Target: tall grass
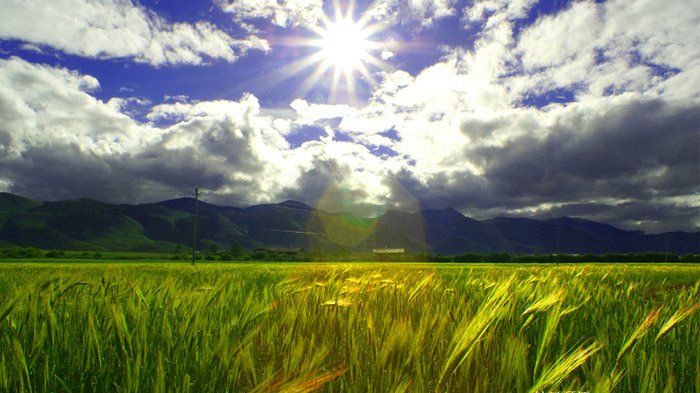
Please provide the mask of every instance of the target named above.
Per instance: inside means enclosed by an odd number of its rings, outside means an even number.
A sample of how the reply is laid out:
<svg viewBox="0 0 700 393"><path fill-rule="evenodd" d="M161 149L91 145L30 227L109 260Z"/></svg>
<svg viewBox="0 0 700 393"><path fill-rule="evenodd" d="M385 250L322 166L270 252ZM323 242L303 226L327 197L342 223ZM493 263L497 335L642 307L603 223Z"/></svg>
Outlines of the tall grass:
<svg viewBox="0 0 700 393"><path fill-rule="evenodd" d="M14 264L0 266L0 392L425 392L626 391L699 391L700 266L562 266L558 267L400 265L186 265L64 265Z"/></svg>

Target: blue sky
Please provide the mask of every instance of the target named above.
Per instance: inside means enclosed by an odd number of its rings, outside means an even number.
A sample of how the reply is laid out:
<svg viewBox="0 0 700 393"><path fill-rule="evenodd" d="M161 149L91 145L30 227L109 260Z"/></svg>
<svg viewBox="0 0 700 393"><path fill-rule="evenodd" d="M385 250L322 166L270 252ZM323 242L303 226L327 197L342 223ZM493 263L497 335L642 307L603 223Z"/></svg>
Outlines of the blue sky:
<svg viewBox="0 0 700 393"><path fill-rule="evenodd" d="M476 219L505 215L543 218L570 215L652 232L700 229L700 8L694 0L663 2L643 0L580 1L492 0L368 0L364 1L272 0L133 1L129 0L0 0L0 12L7 17L0 28L0 189L43 200L84 197L134 203L183 196L198 184L209 202L237 206L293 199L373 215L390 208L408 209L453 207ZM344 25L338 22L336 8L344 18L355 9Z"/></svg>

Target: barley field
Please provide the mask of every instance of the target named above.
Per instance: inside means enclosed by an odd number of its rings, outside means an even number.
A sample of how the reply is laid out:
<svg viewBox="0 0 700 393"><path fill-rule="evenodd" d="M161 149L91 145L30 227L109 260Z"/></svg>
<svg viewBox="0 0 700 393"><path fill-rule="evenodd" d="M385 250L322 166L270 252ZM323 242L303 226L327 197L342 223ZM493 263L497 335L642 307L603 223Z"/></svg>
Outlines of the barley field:
<svg viewBox="0 0 700 393"><path fill-rule="evenodd" d="M1 263L0 268L0 392L542 392L700 392L700 265L556 265L418 264L217 264Z"/></svg>

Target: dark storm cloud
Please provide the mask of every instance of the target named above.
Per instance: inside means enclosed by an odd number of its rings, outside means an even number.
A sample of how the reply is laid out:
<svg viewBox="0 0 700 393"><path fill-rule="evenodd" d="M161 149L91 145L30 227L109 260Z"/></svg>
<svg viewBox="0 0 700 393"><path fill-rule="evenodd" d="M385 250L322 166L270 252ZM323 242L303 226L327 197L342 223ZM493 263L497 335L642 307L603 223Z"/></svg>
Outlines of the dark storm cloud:
<svg viewBox="0 0 700 393"><path fill-rule="evenodd" d="M661 165L676 166L698 161L698 122L700 118L700 108L696 106L677 108L661 100L634 102L618 108L612 108L598 116L594 117L581 131L564 127L555 133L572 136L572 140L562 145L557 162L562 164L566 172L588 179L615 178L622 176L634 176L650 168L655 168Z"/></svg>
<svg viewBox="0 0 700 393"><path fill-rule="evenodd" d="M200 127L205 127L206 131L203 132L200 138L196 143L205 151L208 157L214 157L222 159L228 165L234 166L242 171L256 173L262 171L263 167L256 155L256 151L251 145L254 132L249 124L241 125L237 124L229 118L225 118L221 120L206 119ZM200 119L194 119L195 122Z"/></svg>
<svg viewBox="0 0 700 393"><path fill-rule="evenodd" d="M543 110L516 108L489 115L488 111L469 114L455 107L455 121L438 120L425 123L426 130L420 129L420 113L398 111L396 125L393 134L378 135L397 154L378 157L361 145L375 136L372 132L353 134L342 140L340 130L333 130L335 136L291 146L282 134L308 124L263 113L256 97L246 94L238 101L213 101L156 105L149 114L151 120L174 114L178 120L166 126L138 122L119 111L118 107L94 98L82 86L97 86L97 81L62 69L32 65L18 58L0 64L0 178L0 186L12 192L43 200L88 197L106 201L136 203L190 195L195 185L204 191L208 202L237 206L294 199L331 211L344 211L366 216L380 214L389 207L411 212L421 208L453 207L479 219L503 214L548 217L556 215L580 216L621 226L654 231L697 228L700 187L700 108L694 101L650 99L637 95L592 99ZM407 94L409 103L422 94ZM443 131L449 140L440 140Z"/></svg>
<svg viewBox="0 0 700 393"><path fill-rule="evenodd" d="M164 135L161 141L145 148L128 162L128 171L134 175L176 187L191 186L195 185L212 190L216 190L229 184L231 174L236 172L254 175L261 173L264 167L251 144L252 131L248 125L237 125L228 118L218 119L210 117L204 117L174 126ZM171 143L175 143L178 147L169 147ZM237 181L239 189L243 184Z"/></svg>
<svg viewBox="0 0 700 393"><path fill-rule="evenodd" d="M42 200L50 200L89 197L106 201L119 202L133 201L134 197L143 196L149 192L143 178L137 178L122 169L124 157L113 157L106 159L85 151L75 144L55 144L28 148L18 157L4 157L0 176L11 179L13 184L12 192Z"/></svg>
<svg viewBox="0 0 700 393"><path fill-rule="evenodd" d="M542 219L566 216L583 217L596 221L610 224L623 229L639 230L639 223L643 221L645 231L656 233L671 231L698 231L697 225L688 219L700 217L700 208L679 205L672 203L649 203L645 201L633 201L610 205L603 203L574 203L557 206L538 212L532 216Z"/></svg>
<svg viewBox="0 0 700 393"><path fill-rule="evenodd" d="M438 208L451 207L464 209L469 207L486 208L499 204L495 197L488 181L482 177L476 176L466 171L461 171L449 173L440 173L433 176L424 185L412 172L404 170L388 181L392 194L399 194L407 192L420 203L421 208Z"/></svg>
<svg viewBox="0 0 700 393"><path fill-rule="evenodd" d="M260 185L265 179L259 175L265 167L260 153L256 151L254 140L261 137L253 127L244 120L238 124L226 116L207 115L178 124L164 130L157 130L130 125L145 136L140 146L132 142L127 150L119 143L119 139L135 138L134 132L128 138L111 132L116 125L127 121L118 113L112 113L114 121L108 122L109 113L104 107L84 108L82 113L64 126L56 126L57 122L51 120L47 111L27 112L15 105L0 112L1 119L16 119L16 128L8 121L0 125L0 179L10 187L8 191L42 200L49 200L88 197L110 202L129 202L154 201L188 195L195 186L214 192L233 185L227 200L246 201L259 194ZM36 119L48 125L41 134L27 127ZM74 130L93 135L87 138Z"/></svg>
<svg viewBox="0 0 700 393"><path fill-rule="evenodd" d="M235 184L234 195L229 195L228 200L245 200L246 196L255 194L259 188L258 179L232 181L229 174L242 168L225 165L207 150L190 147L171 150L160 148L152 148L144 152L133 155L127 153L102 156L89 152L75 144L54 143L49 145L26 148L20 156L12 158L6 156L1 162L0 177L11 179L13 186L11 192L44 200L66 199L82 197L89 197L110 202L134 203L145 200L152 201L188 195L195 186L211 191Z"/></svg>
<svg viewBox="0 0 700 393"><path fill-rule="evenodd" d="M500 118L487 120L468 117L463 119L460 126L460 130L472 140L477 140L486 138L492 134L496 130L507 124L505 119Z"/></svg>
<svg viewBox="0 0 700 393"><path fill-rule="evenodd" d="M39 199L55 199L89 197L112 202L144 202L187 195L197 185L210 191L210 197L225 195L231 200L253 201L267 198L261 191L268 180L262 173L267 170L275 152L288 145L260 112L257 98L244 94L239 101L214 101L197 104L180 103L153 106L154 116L176 114L181 120L167 127L157 127L152 123L141 123L122 112L124 99L101 101L90 94L100 84L95 78L60 68L33 64L17 57L0 61L0 184L8 191Z"/></svg>
<svg viewBox="0 0 700 393"><path fill-rule="evenodd" d="M315 159L312 169L302 173L297 180L294 187L286 188L280 195L279 199L286 199L300 201L329 212L341 212L354 214L360 216L373 216L384 211L383 207L379 205L365 202L369 196L366 190L355 187L351 188L346 185L347 179L353 176L351 170L332 159Z"/></svg>
<svg viewBox="0 0 700 393"><path fill-rule="evenodd" d="M42 199L61 199L87 196L111 202L135 202L144 198L171 197L197 186L211 190L216 190L231 183L230 174L234 172L257 173L263 168L246 147L246 142L242 141L243 148L231 149L241 154L234 159L228 154L224 155L220 147L205 143L174 149L168 149L159 144L145 147L142 152L99 155L73 143L55 141L39 146L26 146L19 156L4 156L0 176L13 180L13 192ZM250 191L253 185L238 181L236 189L243 193ZM246 160L244 165L238 160Z"/></svg>
<svg viewBox="0 0 700 393"><path fill-rule="evenodd" d="M183 103L163 107L163 112L180 114L183 119L168 127L158 128L151 124L140 123L120 112L121 105L96 100L85 88L99 85L94 78L56 68L31 64L19 58L0 62L0 184L8 191L42 200L90 197L104 201L133 203L166 199L189 195L195 186L206 189L210 199L235 201L239 204L266 198L261 191L268 180L263 174L273 157L269 152L286 146L286 142L259 113L258 99L246 94L239 101L215 101L200 106Z"/></svg>
<svg viewBox="0 0 700 393"><path fill-rule="evenodd" d="M126 163L125 168L127 172L136 176L173 187L191 187L198 186L210 189L217 189L227 182L226 176L219 171L206 156L202 158L203 152L191 147L173 150L161 149L155 149L138 155Z"/></svg>
<svg viewBox="0 0 700 393"><path fill-rule="evenodd" d="M7 154L9 148L12 144L12 135L0 129L0 157L1 157Z"/></svg>
<svg viewBox="0 0 700 393"><path fill-rule="evenodd" d="M311 205L315 205L319 201L326 191L331 183L335 180L334 178L337 173L337 164L330 161L317 161L311 169L301 174L296 183L295 187L291 188L285 188L282 192L283 199L300 201Z"/></svg>
<svg viewBox="0 0 700 393"><path fill-rule="evenodd" d="M564 215L580 216L631 228L659 231L672 229L697 230L699 213L697 196L700 192L700 106L640 98L597 111L575 105L561 112L555 124L547 129L522 131L499 144L489 143L490 134L513 125L502 119L494 121L464 121L461 129L476 141L465 148L463 159L483 167L483 173L477 175L466 169L435 173L419 181L419 174L406 170L396 175L395 181L419 200L423 207L438 207L451 206L480 218L503 214L548 217ZM451 168L460 168L459 162L454 162Z"/></svg>
<svg viewBox="0 0 700 393"><path fill-rule="evenodd" d="M632 102L606 111L585 122L576 114L562 121L543 140L527 135L510 140L504 147L480 148L467 154L478 154L488 163L485 176L492 184L496 194L512 198L519 204L523 197L538 197L543 202L585 197L607 197L649 199L660 194L669 196L688 195L698 189L700 133L698 127L700 116L700 106L674 107L660 100Z"/></svg>

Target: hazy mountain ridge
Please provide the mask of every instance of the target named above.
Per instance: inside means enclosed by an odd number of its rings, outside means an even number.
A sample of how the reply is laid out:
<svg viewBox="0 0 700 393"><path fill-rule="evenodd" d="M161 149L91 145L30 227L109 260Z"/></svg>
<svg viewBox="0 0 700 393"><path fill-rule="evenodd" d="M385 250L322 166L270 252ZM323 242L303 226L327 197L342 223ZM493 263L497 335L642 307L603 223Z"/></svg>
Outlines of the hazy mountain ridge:
<svg viewBox="0 0 700 393"><path fill-rule="evenodd" d="M344 214L326 212L296 201L258 205L245 208L218 206L199 201L198 206L197 244L200 249L208 249L213 243L223 250L238 242L247 249L263 247L334 251L346 250L368 252L375 248L404 248L409 251L445 254L500 252L519 253L564 253L649 252L700 253L700 233L674 232L654 235L624 230L605 224L577 218L566 217L544 220L501 217L480 221L466 217L454 209L428 209L410 213L390 210L375 219L370 219ZM183 198L140 205L110 204L88 199L47 202L40 202L6 193L0 193L0 246L34 246L47 249L172 251L178 247L192 247L195 199Z"/></svg>

